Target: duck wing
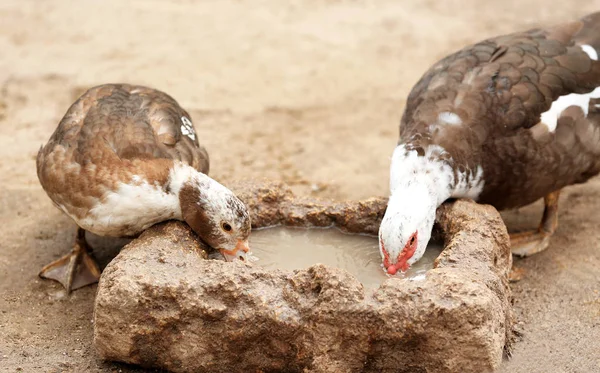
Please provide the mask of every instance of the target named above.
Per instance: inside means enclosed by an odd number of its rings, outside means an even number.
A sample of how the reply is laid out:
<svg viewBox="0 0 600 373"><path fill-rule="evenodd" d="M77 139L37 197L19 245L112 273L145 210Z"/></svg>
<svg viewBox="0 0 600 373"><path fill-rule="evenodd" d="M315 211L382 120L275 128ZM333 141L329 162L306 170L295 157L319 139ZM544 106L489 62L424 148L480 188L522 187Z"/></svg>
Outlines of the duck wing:
<svg viewBox="0 0 600 373"><path fill-rule="evenodd" d="M542 120L542 114L549 111L555 101L561 96L590 93L600 85L600 63L597 58L600 53L600 11L578 20L543 29L539 28L488 39L465 48L439 61L427 71L410 92L400 126L400 142L408 141L413 136L431 136L433 142L439 142L447 134L442 131L437 136L431 126L442 125L465 124L482 142L489 134L500 135L511 134L521 129L533 127Z"/></svg>
<svg viewBox="0 0 600 373"><path fill-rule="evenodd" d="M201 146L190 116L172 97L161 91L141 86L122 84L107 84L92 88L85 93L70 107L45 148L52 151L52 143L63 145L72 155L72 159L82 165L89 163L97 164L110 153L121 160L162 159L178 160L190 165L199 171L207 174L209 170L209 157L205 148Z"/></svg>

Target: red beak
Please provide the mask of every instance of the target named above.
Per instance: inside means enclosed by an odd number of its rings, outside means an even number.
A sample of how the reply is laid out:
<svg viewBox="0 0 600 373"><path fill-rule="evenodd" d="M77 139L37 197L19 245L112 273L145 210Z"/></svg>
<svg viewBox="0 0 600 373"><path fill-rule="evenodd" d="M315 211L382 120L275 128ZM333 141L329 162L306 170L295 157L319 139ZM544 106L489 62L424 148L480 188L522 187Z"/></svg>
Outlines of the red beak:
<svg viewBox="0 0 600 373"><path fill-rule="evenodd" d="M385 248L384 244L382 239L380 237L380 242L384 258L383 259L383 264L386 269L387 273L391 275L395 275L399 269L400 270L404 271L408 270L409 266L406 261L411 257L407 258L403 257L404 249L399 255L397 259L397 263L393 264L390 263L389 254Z"/></svg>
<svg viewBox="0 0 600 373"><path fill-rule="evenodd" d="M391 265L387 267L387 273L391 275L395 275L397 273L398 269L396 266L397 265Z"/></svg>
<svg viewBox="0 0 600 373"><path fill-rule="evenodd" d="M391 275L395 275L398 271L406 272L409 268L408 260L413 256L416 250L417 244L417 232L415 232L408 241L403 249L398 256L395 264L391 264L389 259L389 255L385 248L380 237L380 241L381 245L384 256L383 264L386 269L387 273Z"/></svg>
<svg viewBox="0 0 600 373"><path fill-rule="evenodd" d="M387 267L387 273L391 275L395 275L399 269L403 272L406 272L409 268L410 267L406 261L401 261L399 260L396 264L392 264Z"/></svg>

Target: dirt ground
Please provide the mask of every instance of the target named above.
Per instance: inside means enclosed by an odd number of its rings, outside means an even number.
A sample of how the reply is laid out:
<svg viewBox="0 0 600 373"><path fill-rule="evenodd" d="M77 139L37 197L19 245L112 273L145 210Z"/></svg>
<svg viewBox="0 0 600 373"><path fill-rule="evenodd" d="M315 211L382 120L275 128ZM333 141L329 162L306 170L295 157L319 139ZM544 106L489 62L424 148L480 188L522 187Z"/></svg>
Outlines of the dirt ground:
<svg viewBox="0 0 600 373"><path fill-rule="evenodd" d="M389 158L397 137L397 128L407 93L427 67L451 51L485 37L572 18L600 9L600 0L532 1L461 0L295 1L264 0L246 1L140 0L68 1L0 0L0 258L0 372L125 372L141 370L101 361L92 349L92 317L95 286L84 288L67 297L58 284L37 278L40 267L66 253L73 241L76 225L54 208L38 183L35 171L35 152L48 138L70 104L89 86L109 82L125 82L149 85L171 93L192 115L200 138L211 154L211 175L224 183L237 178L262 177L284 179L299 193L343 199L387 194ZM504 362L498 372L600 372L600 230L600 177L584 185L572 187L561 197L560 226L548 251L515 263L525 274L513 287L521 340L514 345L512 358ZM504 214L510 228L534 227L539 221L540 203L522 210ZM104 252L104 264L113 254Z"/></svg>

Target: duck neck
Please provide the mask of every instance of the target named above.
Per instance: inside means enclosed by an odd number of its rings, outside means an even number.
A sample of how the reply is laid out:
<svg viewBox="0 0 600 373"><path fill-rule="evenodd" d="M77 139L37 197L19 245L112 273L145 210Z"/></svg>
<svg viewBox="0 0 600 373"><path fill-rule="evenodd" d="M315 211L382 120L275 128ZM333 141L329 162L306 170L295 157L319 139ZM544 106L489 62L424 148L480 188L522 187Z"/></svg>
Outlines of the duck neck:
<svg viewBox="0 0 600 373"><path fill-rule="evenodd" d="M167 190L172 195L177 198L177 202L175 218L179 220L184 220L183 217L181 201L181 191L193 189L197 195L198 200L200 200L200 191L206 189L211 183L212 179L206 175L198 171L189 165L178 162L176 162L170 171Z"/></svg>
<svg viewBox="0 0 600 373"><path fill-rule="evenodd" d="M429 209L433 208L434 210L453 194L455 189L455 180L452 168L448 162L438 157L446 152L440 147L436 146L429 146L424 154L420 154L415 150L406 150L405 145L400 145L395 149L392 159L390 171L390 200L407 199L411 199L412 195L419 196L422 201L418 201L420 206Z"/></svg>
<svg viewBox="0 0 600 373"><path fill-rule="evenodd" d="M218 197L230 192L227 188L207 175L186 164L180 163L176 163L171 170L169 178L169 193L177 196L179 201L177 219L182 220L186 220L186 215L197 210L210 210L220 207L215 205L223 199Z"/></svg>

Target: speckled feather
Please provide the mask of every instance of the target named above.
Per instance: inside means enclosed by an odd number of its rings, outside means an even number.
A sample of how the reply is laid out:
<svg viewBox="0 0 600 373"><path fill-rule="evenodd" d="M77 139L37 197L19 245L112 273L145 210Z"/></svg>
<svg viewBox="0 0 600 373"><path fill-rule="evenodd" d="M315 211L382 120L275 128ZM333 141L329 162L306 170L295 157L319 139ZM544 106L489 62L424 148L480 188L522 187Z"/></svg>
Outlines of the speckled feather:
<svg viewBox="0 0 600 373"><path fill-rule="evenodd" d="M473 170L482 165L485 184L478 200L483 203L490 203L501 209L525 205L567 185L584 182L600 172L600 111L593 99L590 103L587 118L579 107L571 107L563 112L554 131L549 131L547 126L540 121L541 114L549 110L557 98L571 93L586 94L600 86L600 62L591 58L581 46L588 45L600 53L600 13L595 13L579 20L544 29L536 29L489 39L467 47L443 59L430 68L411 91L401 123L399 144L423 154L425 148L433 144L442 146L447 152L444 156L456 175L465 170Z"/></svg>
<svg viewBox="0 0 600 373"><path fill-rule="evenodd" d="M180 161L207 175L209 168L209 155L199 143L196 135L182 135L182 118L192 118L170 95L145 87L122 84L116 85L108 84L92 88L80 97L69 109L46 145L40 149L37 158L37 173L42 186L56 205L72 217L81 219L110 191L114 191L120 182L143 180L153 186L168 188L169 172L175 162Z"/></svg>

